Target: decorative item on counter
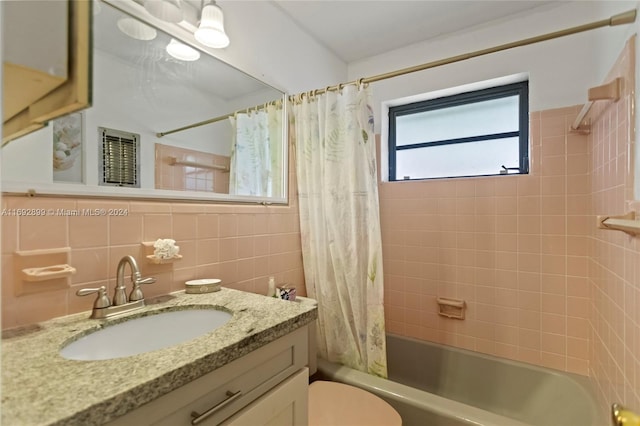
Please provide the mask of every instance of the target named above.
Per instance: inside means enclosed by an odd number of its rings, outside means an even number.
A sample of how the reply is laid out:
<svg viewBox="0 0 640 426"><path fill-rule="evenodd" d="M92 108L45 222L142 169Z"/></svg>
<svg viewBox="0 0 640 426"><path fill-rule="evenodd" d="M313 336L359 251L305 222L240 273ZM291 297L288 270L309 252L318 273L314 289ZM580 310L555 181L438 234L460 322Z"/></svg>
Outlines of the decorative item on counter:
<svg viewBox="0 0 640 426"><path fill-rule="evenodd" d="M195 294L215 292L220 290L221 286L221 279L196 279L196 280L185 281L185 293L191 294Z"/></svg>
<svg viewBox="0 0 640 426"><path fill-rule="evenodd" d="M295 301L296 299L296 288L292 286L289 286L285 284L284 286L278 287L277 292L279 298L284 300Z"/></svg>
<svg viewBox="0 0 640 426"><path fill-rule="evenodd" d="M276 291L275 280L275 278L273 277L269 277L268 286L267 296L270 297L278 297L278 295Z"/></svg>

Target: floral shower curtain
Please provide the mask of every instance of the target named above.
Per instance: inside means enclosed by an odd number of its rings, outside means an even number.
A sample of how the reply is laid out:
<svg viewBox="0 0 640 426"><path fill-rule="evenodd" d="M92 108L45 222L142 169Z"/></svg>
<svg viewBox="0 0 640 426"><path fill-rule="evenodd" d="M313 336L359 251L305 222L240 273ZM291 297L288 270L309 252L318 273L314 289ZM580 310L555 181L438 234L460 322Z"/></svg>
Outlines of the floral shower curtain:
<svg viewBox="0 0 640 426"><path fill-rule="evenodd" d="M305 97L293 107L296 148L296 159L304 272L308 295L318 300L318 348L320 356L334 362L338 362L353 368L383 377L387 376L385 330L384 323L382 254L372 110L370 106L370 92L368 88L347 85L339 93L331 92L317 96Z"/></svg>
<svg viewBox="0 0 640 426"><path fill-rule="evenodd" d="M230 168L230 194L243 195L283 197L284 183L282 177L283 158L282 141L283 134L282 111L282 106L271 104L260 110L238 113L229 118L233 129Z"/></svg>

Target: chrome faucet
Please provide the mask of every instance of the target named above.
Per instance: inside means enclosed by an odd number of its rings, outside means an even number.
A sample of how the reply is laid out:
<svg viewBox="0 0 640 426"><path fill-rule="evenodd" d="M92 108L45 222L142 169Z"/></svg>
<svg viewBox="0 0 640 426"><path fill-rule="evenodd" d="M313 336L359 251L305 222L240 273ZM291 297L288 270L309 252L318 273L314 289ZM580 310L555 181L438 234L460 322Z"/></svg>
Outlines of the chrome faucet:
<svg viewBox="0 0 640 426"><path fill-rule="evenodd" d="M106 287L87 289L80 289L75 293L79 296L83 296L95 293L99 293L95 303L90 318L103 319L144 307L144 297L140 287L143 284L152 284L157 280L151 277L147 278L142 278L136 261L134 257L127 255L120 260L117 267L116 287L112 303L106 295ZM133 288L129 296L127 296L124 278L125 268L128 263L130 265Z"/></svg>

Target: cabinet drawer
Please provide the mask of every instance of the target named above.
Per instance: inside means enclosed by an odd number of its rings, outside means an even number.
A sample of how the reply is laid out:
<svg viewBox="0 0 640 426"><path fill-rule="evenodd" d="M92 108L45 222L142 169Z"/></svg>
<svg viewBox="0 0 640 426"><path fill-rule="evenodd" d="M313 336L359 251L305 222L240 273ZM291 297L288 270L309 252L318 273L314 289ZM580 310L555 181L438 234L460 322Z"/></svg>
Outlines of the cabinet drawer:
<svg viewBox="0 0 640 426"><path fill-rule="evenodd" d="M214 411L198 424L207 426L219 424L267 392L306 365L308 358L307 327L305 326L238 359L194 381L150 402L110 423L113 426L146 425L172 426L191 425L193 411L201 415L209 410Z"/></svg>

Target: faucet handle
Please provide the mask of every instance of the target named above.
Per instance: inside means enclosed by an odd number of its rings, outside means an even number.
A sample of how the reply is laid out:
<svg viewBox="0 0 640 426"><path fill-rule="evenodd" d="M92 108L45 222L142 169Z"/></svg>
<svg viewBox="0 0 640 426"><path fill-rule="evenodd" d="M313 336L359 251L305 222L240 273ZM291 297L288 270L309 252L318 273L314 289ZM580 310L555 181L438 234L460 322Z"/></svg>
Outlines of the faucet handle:
<svg viewBox="0 0 640 426"><path fill-rule="evenodd" d="M140 290L140 285L145 284L151 284L156 282L156 278L149 277L147 278L138 278L133 281L133 288L130 294L129 298L129 302L141 300L144 298L141 288Z"/></svg>
<svg viewBox="0 0 640 426"><path fill-rule="evenodd" d="M105 286L102 286L98 288L87 288L81 289L76 292L76 295L80 296L84 296L89 295L94 293L98 293L98 296L95 301L93 305L94 309L100 309L105 308L111 306L111 302L106 293L107 290Z"/></svg>

